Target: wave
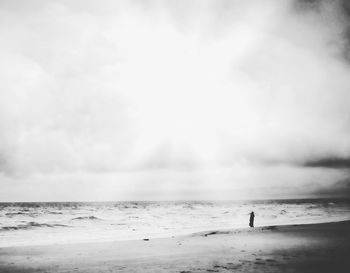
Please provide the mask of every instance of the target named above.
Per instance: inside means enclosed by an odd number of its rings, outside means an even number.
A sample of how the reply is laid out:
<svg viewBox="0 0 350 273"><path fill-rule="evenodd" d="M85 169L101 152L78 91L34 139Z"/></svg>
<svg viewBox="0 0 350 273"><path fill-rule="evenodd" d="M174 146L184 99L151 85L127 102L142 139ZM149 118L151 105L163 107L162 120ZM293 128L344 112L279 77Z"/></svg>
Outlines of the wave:
<svg viewBox="0 0 350 273"><path fill-rule="evenodd" d="M21 215L26 216L35 217L39 215L39 214L43 214L47 213L49 214L60 215L64 213L62 212L51 211L45 212L35 212L27 211L23 210L25 211L11 212L5 213L5 216L12 217Z"/></svg>
<svg viewBox="0 0 350 273"><path fill-rule="evenodd" d="M71 219L74 220L103 220L99 218L94 216L84 216L82 217L78 217Z"/></svg>
<svg viewBox="0 0 350 273"><path fill-rule="evenodd" d="M39 213L28 212L24 212L18 211L20 212L11 212L5 213L6 216L11 217L17 216L19 215L23 215L32 217L36 217L38 214Z"/></svg>
<svg viewBox="0 0 350 273"><path fill-rule="evenodd" d="M16 226L5 226L0 228L0 231L4 231L19 230L23 230L30 229L34 227L51 227L49 228L58 227L67 227L67 225L59 224L50 224L33 222L29 222L25 224L21 224Z"/></svg>
<svg viewBox="0 0 350 273"><path fill-rule="evenodd" d="M23 215L27 215L29 213L19 212L8 212L10 213L5 213L6 216Z"/></svg>

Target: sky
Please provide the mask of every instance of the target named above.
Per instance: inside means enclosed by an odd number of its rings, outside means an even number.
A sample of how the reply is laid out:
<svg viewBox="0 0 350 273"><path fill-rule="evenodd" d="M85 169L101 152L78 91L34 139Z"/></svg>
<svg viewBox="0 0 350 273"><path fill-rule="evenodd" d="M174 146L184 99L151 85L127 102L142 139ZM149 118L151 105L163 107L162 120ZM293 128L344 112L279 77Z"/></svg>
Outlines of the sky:
<svg viewBox="0 0 350 273"><path fill-rule="evenodd" d="M0 0L0 201L73 201L211 199L301 198L316 197L350 197L350 4L340 0L221 0L175 1L167 0L91 1L85 0L17 1Z"/></svg>

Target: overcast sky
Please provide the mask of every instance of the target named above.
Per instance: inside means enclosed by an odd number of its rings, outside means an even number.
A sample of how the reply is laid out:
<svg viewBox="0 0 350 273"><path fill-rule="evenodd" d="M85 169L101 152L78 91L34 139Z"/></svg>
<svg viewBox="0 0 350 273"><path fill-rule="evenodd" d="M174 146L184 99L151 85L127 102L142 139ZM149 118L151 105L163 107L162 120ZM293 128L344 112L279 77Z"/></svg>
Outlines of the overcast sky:
<svg viewBox="0 0 350 273"><path fill-rule="evenodd" d="M350 85L349 22L350 7L345 1L279 0L207 0L72 1L68 0L32 1L0 1L0 201L129 200L272 198L288 198L350 195Z"/></svg>

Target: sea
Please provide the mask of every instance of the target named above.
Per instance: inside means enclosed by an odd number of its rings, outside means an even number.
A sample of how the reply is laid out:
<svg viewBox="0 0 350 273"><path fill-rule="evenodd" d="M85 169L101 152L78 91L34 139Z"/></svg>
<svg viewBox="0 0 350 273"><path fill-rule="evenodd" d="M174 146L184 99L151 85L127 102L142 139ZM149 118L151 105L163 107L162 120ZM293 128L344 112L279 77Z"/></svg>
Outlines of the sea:
<svg viewBox="0 0 350 273"><path fill-rule="evenodd" d="M54 244L68 244L75 243L149 239L184 235L197 232L222 229L243 228L248 226L250 212L255 211L255 226L320 223L346 220L350 220L350 199L290 199L285 200L214 201L153 201L107 202L50 202L16 203L0 203L0 247L23 246Z"/></svg>

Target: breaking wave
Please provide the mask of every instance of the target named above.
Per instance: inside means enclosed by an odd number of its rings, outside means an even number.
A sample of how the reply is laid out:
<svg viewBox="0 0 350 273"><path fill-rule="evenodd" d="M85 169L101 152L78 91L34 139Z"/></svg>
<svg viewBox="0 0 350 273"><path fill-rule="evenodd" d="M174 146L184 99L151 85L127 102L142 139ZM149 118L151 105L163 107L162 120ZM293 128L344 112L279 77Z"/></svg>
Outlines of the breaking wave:
<svg viewBox="0 0 350 273"><path fill-rule="evenodd" d="M103 220L99 218L94 216L84 216L82 217L78 217L71 219L74 220Z"/></svg>
<svg viewBox="0 0 350 273"><path fill-rule="evenodd" d="M11 212L5 213L5 216L12 217L20 215L34 217L38 215L38 213L26 212L21 211L17 212Z"/></svg>
<svg viewBox="0 0 350 273"><path fill-rule="evenodd" d="M23 230L30 229L36 227L51 227L49 228L58 227L67 227L67 225L59 224L53 224L41 223L33 222L29 222L25 224L22 224L14 226L5 226L0 228L0 231L4 231L19 230Z"/></svg>

